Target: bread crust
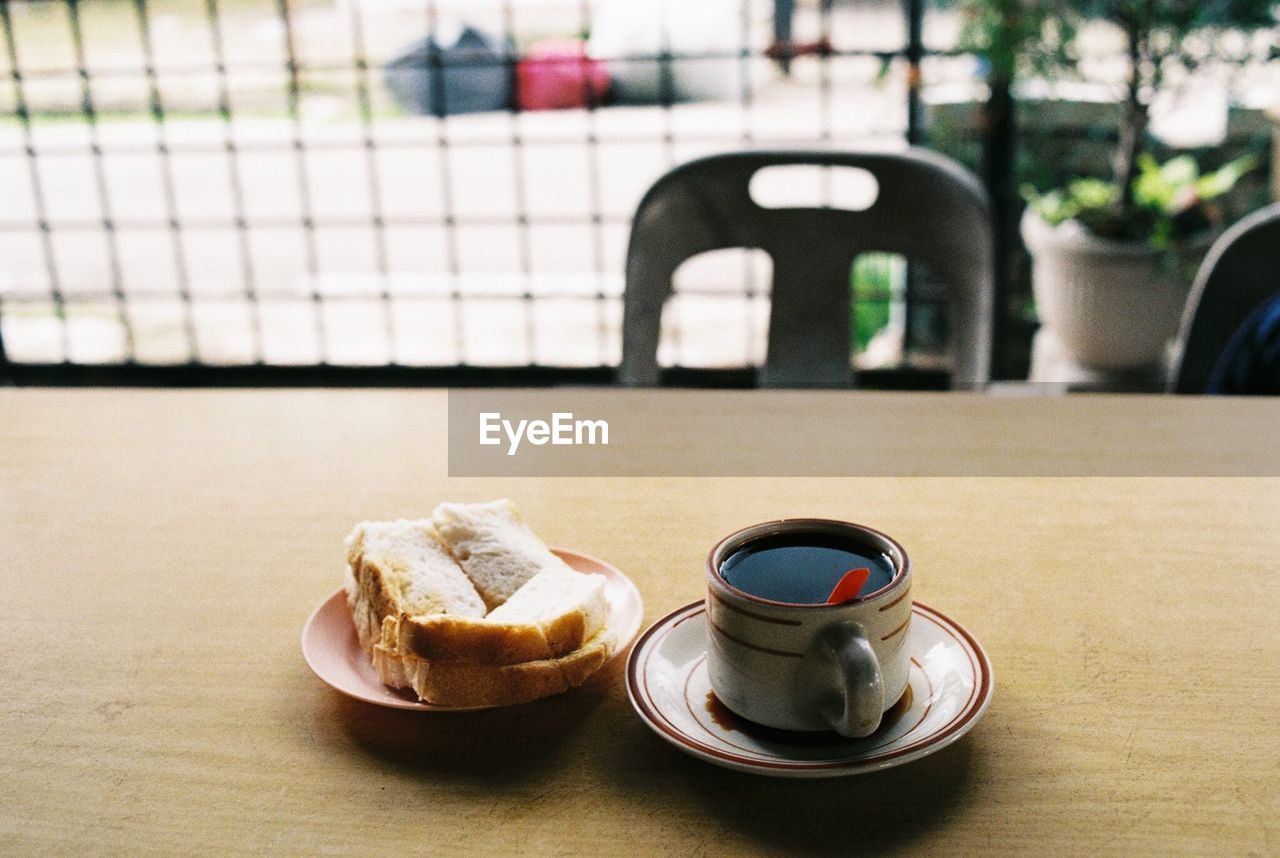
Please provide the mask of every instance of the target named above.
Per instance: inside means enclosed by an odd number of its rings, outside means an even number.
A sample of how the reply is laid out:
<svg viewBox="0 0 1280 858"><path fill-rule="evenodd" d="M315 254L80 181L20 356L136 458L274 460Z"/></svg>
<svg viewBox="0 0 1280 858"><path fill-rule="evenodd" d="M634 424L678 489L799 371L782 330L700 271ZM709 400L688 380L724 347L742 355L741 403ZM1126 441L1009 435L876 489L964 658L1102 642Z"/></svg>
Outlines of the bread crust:
<svg viewBox="0 0 1280 858"><path fill-rule="evenodd" d="M348 601L361 647L370 656L384 684L399 688L409 687L408 677L390 669L379 665L376 652L379 643L384 637L384 625L390 622L393 634L398 622L400 601L398 589L393 586L377 564L364 562L364 526L359 524L346 541L348 563L345 578Z"/></svg>
<svg viewBox="0 0 1280 858"><path fill-rule="evenodd" d="M522 703L559 693L580 685L608 661L614 651L615 637L611 630L603 629L583 646L564 657L505 665L486 665L432 662L409 655L401 657L400 665L390 668L391 678L406 679L421 699L432 704L454 706L502 706Z"/></svg>
<svg viewBox="0 0 1280 858"><path fill-rule="evenodd" d="M603 579L566 569L549 571L530 581L501 608L513 607L524 598L523 604L501 617L498 609L483 619L439 614L400 616L397 642L400 650L431 661L488 665L500 665L559 658L575 651L604 626L607 608Z"/></svg>
<svg viewBox="0 0 1280 858"><path fill-rule="evenodd" d="M396 644L398 621L395 617L384 617L380 638L370 650L371 661L383 684L399 689L407 689L412 687L412 678L413 666Z"/></svg>
<svg viewBox="0 0 1280 858"><path fill-rule="evenodd" d="M398 645L401 651L432 661L486 665L503 665L554 658L567 654L581 644L582 639L567 647L562 639L559 652L552 649L541 626L530 624L495 623L491 621L442 615L405 615L399 623Z"/></svg>
<svg viewBox="0 0 1280 858"><path fill-rule="evenodd" d="M349 553L349 579L348 590L349 602L355 611L357 606L371 618L365 624L368 630L361 635L362 646L366 645L365 636L370 637L369 648L379 635L383 618L392 615L398 616L400 612L400 600L398 591L393 587L377 564L366 563L358 550L353 559ZM357 630L361 630L361 621L356 619Z"/></svg>

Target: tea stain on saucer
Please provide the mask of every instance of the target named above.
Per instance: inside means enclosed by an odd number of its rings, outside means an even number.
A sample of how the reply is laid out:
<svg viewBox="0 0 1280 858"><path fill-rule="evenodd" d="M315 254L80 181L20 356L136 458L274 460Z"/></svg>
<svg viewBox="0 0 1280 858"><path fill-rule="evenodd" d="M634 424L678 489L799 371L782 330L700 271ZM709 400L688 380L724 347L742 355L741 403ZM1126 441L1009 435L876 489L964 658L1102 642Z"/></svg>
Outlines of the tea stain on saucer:
<svg viewBox="0 0 1280 858"><path fill-rule="evenodd" d="M830 731L793 731L765 726L746 719L730 710L712 691L707 691L705 707L711 719L716 725L729 732L737 732L760 741L795 747L823 747L842 742L854 741ZM883 734L897 724L911 708L913 701L913 691L910 684L896 703L884 713L880 725L870 738Z"/></svg>

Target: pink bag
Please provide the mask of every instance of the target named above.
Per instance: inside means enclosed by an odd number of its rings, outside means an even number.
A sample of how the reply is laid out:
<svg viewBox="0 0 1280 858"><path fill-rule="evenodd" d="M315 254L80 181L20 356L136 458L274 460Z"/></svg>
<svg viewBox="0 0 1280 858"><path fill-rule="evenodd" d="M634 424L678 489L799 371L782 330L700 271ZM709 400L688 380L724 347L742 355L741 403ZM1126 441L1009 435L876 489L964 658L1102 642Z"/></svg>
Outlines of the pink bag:
<svg viewBox="0 0 1280 858"><path fill-rule="evenodd" d="M586 57L584 42L572 39L548 39L537 43L516 63L517 105L520 110L543 110L577 108L602 105L610 89L610 79L604 62Z"/></svg>

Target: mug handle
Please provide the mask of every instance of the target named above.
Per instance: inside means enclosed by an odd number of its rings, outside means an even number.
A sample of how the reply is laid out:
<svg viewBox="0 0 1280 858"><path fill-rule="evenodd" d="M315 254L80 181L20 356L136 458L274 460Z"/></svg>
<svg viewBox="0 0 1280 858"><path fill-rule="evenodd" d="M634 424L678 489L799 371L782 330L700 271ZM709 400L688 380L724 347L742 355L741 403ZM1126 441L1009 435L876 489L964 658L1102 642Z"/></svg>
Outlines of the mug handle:
<svg viewBox="0 0 1280 858"><path fill-rule="evenodd" d="M860 738L872 734L879 726L884 710L884 689L879 662L862 626L856 623L843 623L833 627L825 637L839 671L840 685L837 698L823 710L823 718L838 733L849 738Z"/></svg>

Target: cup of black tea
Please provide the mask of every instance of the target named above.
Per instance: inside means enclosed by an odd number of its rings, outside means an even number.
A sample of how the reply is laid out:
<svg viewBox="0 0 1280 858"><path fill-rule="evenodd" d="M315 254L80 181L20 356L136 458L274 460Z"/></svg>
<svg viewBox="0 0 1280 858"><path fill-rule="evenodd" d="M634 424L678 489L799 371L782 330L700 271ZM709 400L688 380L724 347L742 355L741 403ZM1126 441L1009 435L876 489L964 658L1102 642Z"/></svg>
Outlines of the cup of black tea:
<svg viewBox="0 0 1280 858"><path fill-rule="evenodd" d="M908 638L911 614L909 561L902 546L883 533L858 524L824 519L790 519L756 524L729 535L713 548L707 560L708 672L713 691L723 704L741 717L774 728L806 731L833 730L847 737L864 737L877 730L882 716L905 692L909 677Z"/></svg>

